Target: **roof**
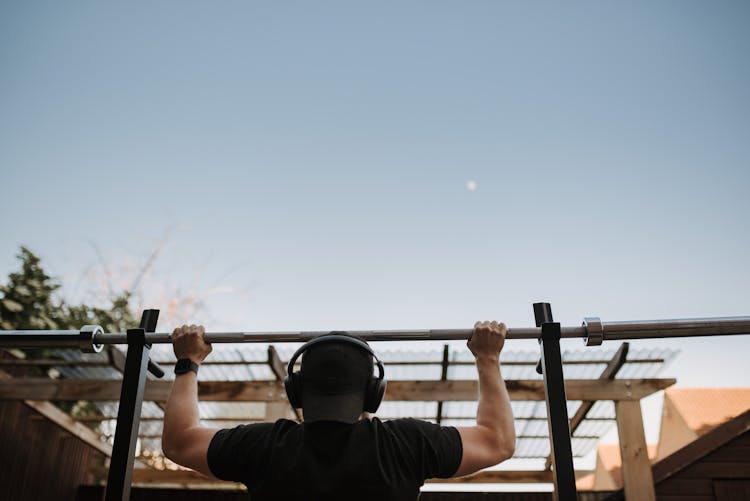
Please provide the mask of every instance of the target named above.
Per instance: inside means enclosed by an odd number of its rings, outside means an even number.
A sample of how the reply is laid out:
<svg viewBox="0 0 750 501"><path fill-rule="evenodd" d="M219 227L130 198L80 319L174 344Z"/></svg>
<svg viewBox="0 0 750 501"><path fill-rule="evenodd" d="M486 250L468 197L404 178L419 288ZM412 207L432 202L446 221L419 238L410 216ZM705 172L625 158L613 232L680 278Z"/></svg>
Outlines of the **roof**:
<svg viewBox="0 0 750 501"><path fill-rule="evenodd" d="M692 464L750 430L750 409L716 427L693 442L653 465L654 482L658 483L668 478ZM745 455L746 462L750 468L750 459Z"/></svg>
<svg viewBox="0 0 750 501"><path fill-rule="evenodd" d="M750 388L679 388L673 387L665 390L665 398L670 400L683 418L688 427L700 435L704 434L717 426L734 418L750 408Z"/></svg>
<svg viewBox="0 0 750 501"><path fill-rule="evenodd" d="M750 409L719 425L665 458L655 463L652 467L654 484L657 485L668 480L672 477L679 477L680 472L703 460L713 457L721 448L750 431ZM739 460L734 463L725 463L727 468L722 468L722 474L707 473L707 476L717 479L724 477L731 478L737 478L737 472L747 473L750 467L750 461L745 455L745 461ZM605 499L609 501L619 501L624 499L624 492L621 488ZM692 480L692 475L696 472L692 471L692 473L686 472Z"/></svg>
<svg viewBox="0 0 750 501"><path fill-rule="evenodd" d="M710 432L718 426L733 420L750 408L750 388L685 388L671 387L665 390L664 412L662 416L660 444L648 444L648 456L652 463L658 459L666 459L659 456L666 442L671 442L667 454L671 454L677 450L687 445L700 436ZM597 448L597 470L592 478L579 483L583 489L590 484L592 488L602 481L594 475L606 472L610 475L612 483L616 486L622 486L621 458L619 444L600 444ZM694 432L687 436L674 429L686 426ZM679 415L675 416L669 415L669 408L675 409ZM681 418L675 421L675 417Z"/></svg>

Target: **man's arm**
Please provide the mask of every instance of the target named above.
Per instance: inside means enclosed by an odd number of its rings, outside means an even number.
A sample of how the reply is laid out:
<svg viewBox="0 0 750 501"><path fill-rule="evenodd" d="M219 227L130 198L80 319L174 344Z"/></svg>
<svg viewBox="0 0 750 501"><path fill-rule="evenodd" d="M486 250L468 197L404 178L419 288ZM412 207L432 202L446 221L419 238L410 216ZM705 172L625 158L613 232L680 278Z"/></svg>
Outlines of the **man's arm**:
<svg viewBox="0 0 750 501"><path fill-rule="evenodd" d="M479 397L476 426L468 427L458 427L463 447L463 456L459 467L454 476L468 475L484 468L495 465L512 457L515 450L515 436L514 421L509 396L500 372L499 356L504 344L507 326L493 322L476 322L474 333L467 345L475 357L479 378Z"/></svg>
<svg viewBox="0 0 750 501"><path fill-rule="evenodd" d="M162 446L165 456L176 463L192 469L210 477L214 477L207 463L207 451L212 438L218 430L199 426L197 374L190 371L176 376L165 410L162 438ZM172 336L174 350L177 358L188 358L199 365L211 351L211 346L203 340L204 327L192 325L175 329Z"/></svg>

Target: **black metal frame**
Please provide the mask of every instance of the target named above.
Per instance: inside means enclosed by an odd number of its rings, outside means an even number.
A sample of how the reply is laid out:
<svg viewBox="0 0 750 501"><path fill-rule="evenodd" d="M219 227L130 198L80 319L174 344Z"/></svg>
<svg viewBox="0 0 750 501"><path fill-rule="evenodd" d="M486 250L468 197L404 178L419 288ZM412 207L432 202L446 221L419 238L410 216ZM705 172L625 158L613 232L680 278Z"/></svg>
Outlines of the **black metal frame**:
<svg viewBox="0 0 750 501"><path fill-rule="evenodd" d="M577 494L573 462L571 441L561 355L560 344L561 332L559 323L553 321L550 303L533 303L536 325L541 328L542 335L539 339L541 354L540 366L544 381L545 395L550 441L553 475L555 488L554 495L555 499L564 501L577 500Z"/></svg>
<svg viewBox="0 0 750 501"><path fill-rule="evenodd" d="M155 363L151 362L149 356L151 345L147 344L145 338L146 332L155 332L160 310L150 309L143 312L139 328L127 330L128 350L123 375L114 441L105 495L105 501L129 501L130 492L143 397L147 371L151 372L157 377L161 377L165 374Z"/></svg>

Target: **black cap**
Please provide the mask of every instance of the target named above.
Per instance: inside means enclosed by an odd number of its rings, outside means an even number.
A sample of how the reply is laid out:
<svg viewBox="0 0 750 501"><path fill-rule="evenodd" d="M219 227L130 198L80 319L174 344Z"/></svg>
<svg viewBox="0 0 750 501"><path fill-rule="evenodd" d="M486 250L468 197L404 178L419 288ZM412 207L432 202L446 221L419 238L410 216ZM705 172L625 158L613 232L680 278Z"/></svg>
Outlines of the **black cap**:
<svg viewBox="0 0 750 501"><path fill-rule="evenodd" d="M300 372L302 383L302 398L305 421L336 421L352 423L357 421L364 408L365 391L370 380L373 376L373 359L371 355L358 346L344 342L329 342L310 347L303 355ZM332 334L343 334L337 332Z"/></svg>

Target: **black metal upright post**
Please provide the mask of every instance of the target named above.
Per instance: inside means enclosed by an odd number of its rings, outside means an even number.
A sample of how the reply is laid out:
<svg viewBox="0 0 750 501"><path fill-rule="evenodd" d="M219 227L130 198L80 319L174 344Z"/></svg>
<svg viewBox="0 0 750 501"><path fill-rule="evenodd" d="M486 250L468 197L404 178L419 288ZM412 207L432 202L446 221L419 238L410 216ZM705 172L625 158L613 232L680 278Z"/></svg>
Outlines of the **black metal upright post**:
<svg viewBox="0 0 750 501"><path fill-rule="evenodd" d="M130 497L130 491L134 461L135 450L138 433L146 376L149 365L149 357L150 347L145 340L145 332L155 332L159 310L152 309L143 311L139 328L127 330L128 348L123 376L116 428L105 496L105 501L128 501Z"/></svg>
<svg viewBox="0 0 750 501"><path fill-rule="evenodd" d="M555 499L562 501L572 501L577 499L567 407L560 346L561 331L559 323L553 322L551 308L549 303L533 303L536 325L541 328L541 336L539 340L541 347L541 364L544 383L555 490Z"/></svg>

